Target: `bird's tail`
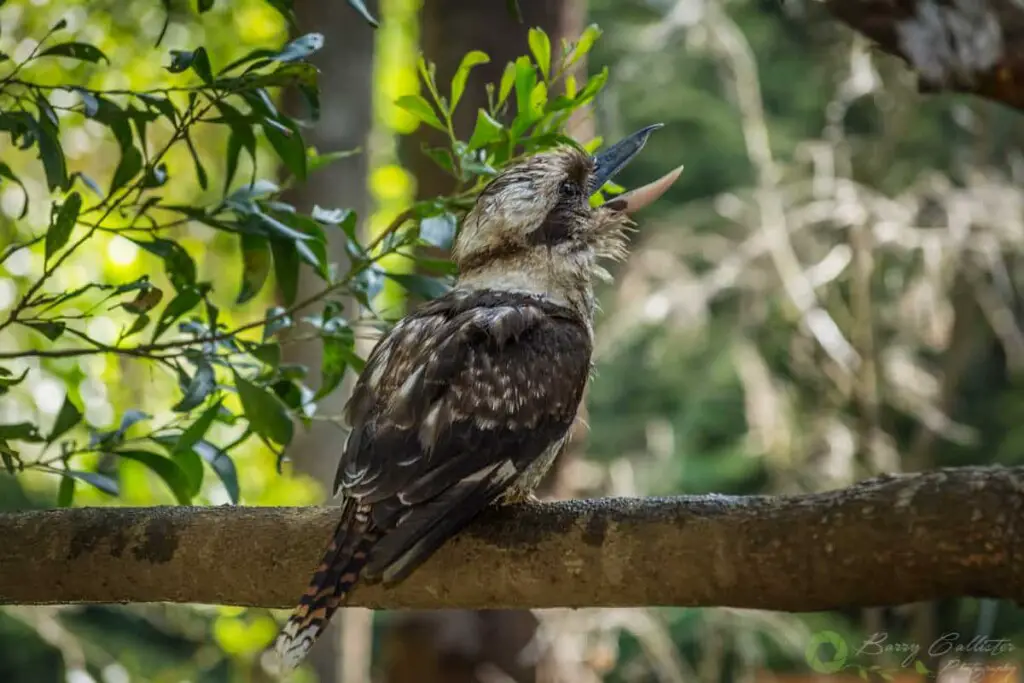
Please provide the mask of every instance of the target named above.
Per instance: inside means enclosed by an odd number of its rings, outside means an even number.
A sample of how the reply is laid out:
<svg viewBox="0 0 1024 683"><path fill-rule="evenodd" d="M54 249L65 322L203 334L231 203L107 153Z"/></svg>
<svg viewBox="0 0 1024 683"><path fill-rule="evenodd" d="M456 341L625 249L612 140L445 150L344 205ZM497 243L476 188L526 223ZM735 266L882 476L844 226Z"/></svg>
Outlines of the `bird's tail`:
<svg viewBox="0 0 1024 683"><path fill-rule="evenodd" d="M362 506L348 500L343 506L343 515L325 552L305 592L277 637L275 648L280 675L292 670L301 663L334 614L356 582L367 560L368 551L380 537L371 523L369 506Z"/></svg>

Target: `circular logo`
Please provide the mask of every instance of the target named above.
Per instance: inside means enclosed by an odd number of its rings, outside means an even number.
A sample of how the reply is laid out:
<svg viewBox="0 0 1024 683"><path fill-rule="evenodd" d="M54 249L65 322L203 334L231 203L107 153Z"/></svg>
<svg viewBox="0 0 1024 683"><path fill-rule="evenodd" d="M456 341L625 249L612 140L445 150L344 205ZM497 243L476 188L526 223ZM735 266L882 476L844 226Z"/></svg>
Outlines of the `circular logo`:
<svg viewBox="0 0 1024 683"><path fill-rule="evenodd" d="M848 647L844 640L838 633L831 631L823 631L815 634L811 639L805 651L805 658L812 669L817 672L829 674L837 672L844 667L848 653ZM825 650L824 657L822 651L822 645L831 646ZM833 650L832 654L828 656L828 649Z"/></svg>

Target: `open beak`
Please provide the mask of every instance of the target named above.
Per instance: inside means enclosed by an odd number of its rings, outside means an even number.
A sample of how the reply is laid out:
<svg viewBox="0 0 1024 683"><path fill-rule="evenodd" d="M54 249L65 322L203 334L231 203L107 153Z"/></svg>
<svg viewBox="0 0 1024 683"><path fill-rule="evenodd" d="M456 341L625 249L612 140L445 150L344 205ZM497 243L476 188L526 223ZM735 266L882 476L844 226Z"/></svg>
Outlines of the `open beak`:
<svg viewBox="0 0 1024 683"><path fill-rule="evenodd" d="M590 189L591 193L596 192L628 164L643 148L652 132L663 127L663 124L652 124L632 134L595 156L595 170ZM614 210L630 214L642 209L662 196L681 174L684 167L680 166L651 183L608 200L601 206Z"/></svg>

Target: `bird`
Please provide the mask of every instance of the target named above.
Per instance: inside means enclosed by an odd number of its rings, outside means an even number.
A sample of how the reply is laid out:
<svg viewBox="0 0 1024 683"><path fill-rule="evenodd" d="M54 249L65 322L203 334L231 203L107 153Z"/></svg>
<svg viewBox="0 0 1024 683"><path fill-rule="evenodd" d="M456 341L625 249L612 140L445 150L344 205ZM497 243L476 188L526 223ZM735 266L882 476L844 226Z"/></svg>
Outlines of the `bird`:
<svg viewBox="0 0 1024 683"><path fill-rule="evenodd" d="M357 582L389 586L401 582L488 506L535 501L534 490L567 441L592 370L596 281L611 279L602 262L624 259L634 213L659 198L682 173L682 165L650 184L595 205L589 200L640 152L658 123L635 132L595 156L570 143L529 156L494 176L479 193L455 237L451 255L459 273L452 290L406 314L373 347L342 414L349 429L334 481L335 494L342 493L340 519L306 590L274 641L279 674L298 667Z"/></svg>

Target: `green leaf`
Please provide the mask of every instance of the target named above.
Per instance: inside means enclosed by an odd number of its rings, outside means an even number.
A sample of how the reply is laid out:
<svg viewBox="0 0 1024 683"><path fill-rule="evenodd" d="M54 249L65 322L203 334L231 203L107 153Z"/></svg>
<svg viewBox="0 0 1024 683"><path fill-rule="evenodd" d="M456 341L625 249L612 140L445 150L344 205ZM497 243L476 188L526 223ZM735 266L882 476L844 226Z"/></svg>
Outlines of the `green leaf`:
<svg viewBox="0 0 1024 683"><path fill-rule="evenodd" d="M150 451L132 449L130 450L119 450L114 453L122 458L139 462L156 474L165 482L177 500L179 504L186 505L190 504L192 498L191 491L192 486L187 475L175 461Z"/></svg>
<svg viewBox="0 0 1024 683"><path fill-rule="evenodd" d="M194 60L194 52L190 51L174 50L170 50L171 62L166 68L170 73L179 73L183 72L189 68Z"/></svg>
<svg viewBox="0 0 1024 683"><path fill-rule="evenodd" d="M66 476L61 479L58 490L57 500L56 502L58 507L70 507L73 501L75 485L75 478Z"/></svg>
<svg viewBox="0 0 1024 683"><path fill-rule="evenodd" d="M42 334L50 341L56 341L64 332L67 325L63 322L41 321L17 321L21 324L31 328Z"/></svg>
<svg viewBox="0 0 1024 683"><path fill-rule="evenodd" d="M331 225L340 225L347 219L352 212L350 209L340 208L328 209L315 204L311 216L315 220L321 223Z"/></svg>
<svg viewBox="0 0 1024 683"><path fill-rule="evenodd" d="M176 291L180 291L191 288L196 282L196 265L186 250L176 242L161 238L155 238L151 240L145 240L129 237L129 239L144 250L157 256L163 260L167 274Z"/></svg>
<svg viewBox="0 0 1024 683"><path fill-rule="evenodd" d="M151 310L162 300L163 294L162 290L156 287L149 287L140 291L133 300L122 304L122 308L133 314L141 317Z"/></svg>
<svg viewBox="0 0 1024 683"><path fill-rule="evenodd" d="M46 235L45 244L45 260L49 261L57 251L66 244L77 221L82 205L82 198L78 192L72 192L60 207L53 222Z"/></svg>
<svg viewBox="0 0 1024 683"><path fill-rule="evenodd" d="M208 408L184 430L178 438L174 445L173 450L178 451L190 449L196 443L204 437L211 426L222 406L222 400L218 400Z"/></svg>
<svg viewBox="0 0 1024 683"><path fill-rule="evenodd" d="M347 0L348 4L359 13L362 18L373 27L377 28L379 25L376 19L370 14L362 0Z"/></svg>
<svg viewBox="0 0 1024 683"><path fill-rule="evenodd" d="M118 483L111 478L105 475L93 472L87 472L67 469L69 470L52 470L56 473L85 482L105 493L112 496L119 496L119 490Z"/></svg>
<svg viewBox="0 0 1024 683"><path fill-rule="evenodd" d="M43 442L44 440L40 435L37 426L30 422L21 422L10 424L0 424L0 439L9 440L20 440L32 442Z"/></svg>
<svg viewBox="0 0 1024 683"><path fill-rule="evenodd" d="M27 213L29 207L27 190L21 180L15 175L10 167L5 163L0 160L0 177L6 178L12 181L20 188L23 194L23 206L21 211L18 216L19 220L23 219Z"/></svg>
<svg viewBox="0 0 1024 683"><path fill-rule="evenodd" d="M447 212L439 215L425 218L420 223L419 235L422 240L438 248L448 250L451 246L456 232L457 220L453 214Z"/></svg>
<svg viewBox="0 0 1024 683"><path fill-rule="evenodd" d="M396 99L395 104L411 114L424 123L434 128L443 132L447 132L447 128L442 123L425 98L417 94L409 94Z"/></svg>
<svg viewBox="0 0 1024 683"><path fill-rule="evenodd" d="M469 142L468 146L470 150L474 150L482 148L494 142L501 141L504 130L502 124L497 121L492 117L483 109L479 109L476 124Z"/></svg>
<svg viewBox="0 0 1024 683"><path fill-rule="evenodd" d="M264 322L263 342L265 342L278 332L284 329L288 329L293 325L293 321L291 317L287 315L285 309L279 306L268 308L265 315Z"/></svg>
<svg viewBox="0 0 1024 683"><path fill-rule="evenodd" d="M138 93L138 97L150 108L155 110L168 119L168 123L175 124L178 118L178 113L173 103L168 99L166 95L151 93Z"/></svg>
<svg viewBox="0 0 1024 683"><path fill-rule="evenodd" d="M324 43L324 38L323 34L314 32L302 36L292 41L280 52L273 56L273 59L280 62L290 62L305 59L323 47Z"/></svg>
<svg viewBox="0 0 1024 683"><path fill-rule="evenodd" d="M187 491L190 499L195 497L200 493L204 476L204 469L202 459L193 447L175 452L171 455L174 461L185 475L188 482L188 487Z"/></svg>
<svg viewBox="0 0 1024 683"><path fill-rule="evenodd" d="M8 371L0 366L0 396L1 396L9 392L10 388L18 385L27 377L28 369L24 369L20 376L15 377Z"/></svg>
<svg viewBox="0 0 1024 683"><path fill-rule="evenodd" d="M329 279L330 275L327 267L328 263L328 256L326 248L326 236L321 225L308 217L293 213L278 213L282 220L288 220L290 225L305 238L293 242L297 253L300 259L317 270L318 274L325 280Z"/></svg>
<svg viewBox="0 0 1024 683"><path fill-rule="evenodd" d="M181 291L168 303L157 322L151 339L151 343L156 341L160 336L167 329L179 318L198 304L203 296L198 288L188 288Z"/></svg>
<svg viewBox="0 0 1024 683"><path fill-rule="evenodd" d="M252 345L249 349L249 353L262 362L274 368L279 366L281 358L281 349L280 344L272 343Z"/></svg>
<svg viewBox="0 0 1024 683"><path fill-rule="evenodd" d="M113 175L110 188L109 193L112 194L132 180L143 168L144 164L143 156L139 150L132 145L124 149L119 163Z"/></svg>
<svg viewBox="0 0 1024 683"><path fill-rule="evenodd" d="M291 442L294 432L294 426L285 406L275 395L234 372L234 380L243 409L251 427L255 432L265 438L284 446Z"/></svg>
<svg viewBox="0 0 1024 683"><path fill-rule="evenodd" d="M71 399L70 392L65 397L63 404L59 412L47 441L49 443L53 442L80 422L82 418L82 413L74 404Z"/></svg>
<svg viewBox="0 0 1024 683"><path fill-rule="evenodd" d="M915 670L920 674L925 675L929 675L930 671L926 665L920 660L915 660Z"/></svg>
<svg viewBox="0 0 1024 683"><path fill-rule="evenodd" d="M204 460L209 464L222 483L232 503L237 504L240 498L240 492L237 473L234 463L227 453L221 450L206 440L201 440L193 446L193 450Z"/></svg>
<svg viewBox="0 0 1024 683"><path fill-rule="evenodd" d="M202 46L193 51L187 51L171 50L172 63L166 69L172 73L180 73L190 68L197 74L204 83L208 85L213 82L213 74L212 69L206 49Z"/></svg>
<svg viewBox="0 0 1024 683"><path fill-rule="evenodd" d="M244 147L250 152L250 157L255 147L255 139L250 130L242 126L232 126L227 143L225 179L224 184L223 193L227 195L237 170L241 151ZM251 138L252 148L249 147L249 140ZM249 139L246 139L246 133L248 133Z"/></svg>
<svg viewBox="0 0 1024 683"><path fill-rule="evenodd" d="M138 246L163 260L168 277L177 292L193 287L196 283L196 263L180 244L161 238L155 238L151 240L139 240L135 238L128 238Z"/></svg>
<svg viewBox="0 0 1024 683"><path fill-rule="evenodd" d="M429 148L424 143L421 147L422 152L448 173L457 177L451 151L447 148Z"/></svg>
<svg viewBox="0 0 1024 683"><path fill-rule="evenodd" d="M235 109L221 102L219 106L230 128L230 132L227 144L224 194L227 195L229 188L237 170L241 151L244 149L255 164L257 143L249 122Z"/></svg>
<svg viewBox="0 0 1024 683"><path fill-rule="evenodd" d="M271 239L270 244L273 256L273 260L276 282L284 303L289 306L293 304L297 295L300 270L300 262L295 242L288 240Z"/></svg>
<svg viewBox="0 0 1024 683"><path fill-rule="evenodd" d="M530 28L528 35L528 41L531 51L538 66L543 80L547 81L550 72L551 58L551 44L548 36L541 28Z"/></svg>
<svg viewBox="0 0 1024 683"><path fill-rule="evenodd" d="M499 90L499 96L497 104L500 106L508 97L512 90L515 83L517 71L517 63L513 62L509 62L504 69L500 83Z"/></svg>
<svg viewBox="0 0 1024 683"><path fill-rule="evenodd" d="M131 114L110 100L94 94L92 96L95 101L96 109L91 117L95 120L109 128L117 141L123 156L133 145L133 135L130 122Z"/></svg>
<svg viewBox="0 0 1024 683"><path fill-rule="evenodd" d="M109 60L100 49L90 44L79 42L69 42L55 45L54 45L40 52L37 57L54 56L66 57L78 60L96 63L101 60L106 61L109 65Z"/></svg>
<svg viewBox="0 0 1024 683"><path fill-rule="evenodd" d="M261 115L267 118L269 125L281 126L282 125L274 120L278 113L273 101L264 88L258 88L254 90L244 90L239 93L250 106L255 114Z"/></svg>
<svg viewBox="0 0 1024 683"><path fill-rule="evenodd" d="M15 464L16 454L6 441L0 439L0 460L8 474L13 475L15 474L17 470Z"/></svg>
<svg viewBox="0 0 1024 683"><path fill-rule="evenodd" d="M311 86L304 83L299 83L297 88L307 106L310 120L315 122L320 120L321 109L319 88L316 86ZM312 160L310 160L310 173L319 167L313 165Z"/></svg>
<svg viewBox="0 0 1024 683"><path fill-rule="evenodd" d="M362 150L358 147L353 149L330 152L323 154L319 154L315 149L311 148L307 150L308 164L308 172L312 173L321 169L339 160L359 154Z"/></svg>
<svg viewBox="0 0 1024 683"><path fill-rule="evenodd" d="M314 396L313 400L317 401L330 393L341 383L348 364L348 358L354 354L354 336L349 329L349 335L331 335L322 337L323 352L322 356L321 383L319 388Z"/></svg>
<svg viewBox="0 0 1024 683"><path fill-rule="evenodd" d="M606 83L609 76L609 72L607 67L603 67L601 71L590 78L581 93L577 96L576 105L578 107L594 98Z"/></svg>
<svg viewBox="0 0 1024 683"><path fill-rule="evenodd" d="M240 235L241 247L241 253L243 266L241 287L235 303L239 305L247 302L257 295L262 289L270 273L272 263L271 252L267 239L261 236L244 233Z"/></svg>
<svg viewBox="0 0 1024 683"><path fill-rule="evenodd" d="M208 176L199 154L192 141L190 132L186 129L183 134L184 140L192 158L194 167L199 185L204 192L208 187Z"/></svg>
<svg viewBox="0 0 1024 683"><path fill-rule="evenodd" d="M385 275L400 284L408 291L427 300L435 299L443 295L448 292L450 288L437 278L433 278L417 274L407 274L386 272Z"/></svg>
<svg viewBox="0 0 1024 683"><path fill-rule="evenodd" d="M125 339L134 335L146 328L151 320L147 314L144 313L139 315L133 320L132 324L122 335L122 339Z"/></svg>
<svg viewBox="0 0 1024 683"><path fill-rule="evenodd" d="M520 6L518 0L506 0L506 9L509 15L518 23L522 23L523 20Z"/></svg>
<svg viewBox="0 0 1024 683"><path fill-rule="evenodd" d="M467 53L463 58L451 81L450 102L450 111L454 111L464 92L469 73L475 66L483 64L489 63L490 59L485 52L474 50Z"/></svg>
<svg viewBox="0 0 1024 683"><path fill-rule="evenodd" d="M315 413L315 404L313 400L314 393L300 381L282 379L272 383L271 388L276 396L287 406L292 410L300 412L300 417L307 417Z"/></svg>
<svg viewBox="0 0 1024 683"><path fill-rule="evenodd" d="M455 276L458 272L457 266L449 259L439 259L417 256L416 260L417 266L425 272L434 275Z"/></svg>
<svg viewBox="0 0 1024 683"><path fill-rule="evenodd" d="M530 96L536 84L536 72L535 68L526 57L520 57L516 63L515 89L516 93L517 117L517 122L530 114Z"/></svg>
<svg viewBox="0 0 1024 683"><path fill-rule="evenodd" d="M306 180L308 171L305 144L297 124L293 121L287 120L276 122L279 126L283 125L285 132L273 125L274 119L265 119L262 127L267 138L284 164L298 180L302 181Z"/></svg>
<svg viewBox="0 0 1024 683"><path fill-rule="evenodd" d="M204 13L208 11L212 8L214 4L214 0L197 0L197 9L199 13Z"/></svg>
<svg viewBox="0 0 1024 683"><path fill-rule="evenodd" d="M122 440L129 429L136 424L143 421L151 418L152 416L142 411L134 409L128 409L124 414L118 429L113 433L116 442Z"/></svg>
<svg viewBox="0 0 1024 683"><path fill-rule="evenodd" d="M530 116L531 120L540 120L543 116L548 97L548 92L546 84L542 82L538 82L534 87L530 94L530 98L529 102L530 108Z"/></svg>
<svg viewBox="0 0 1024 683"><path fill-rule="evenodd" d="M168 177L167 166L165 162L160 162L154 167L146 167L141 187L148 189L161 187L166 184Z"/></svg>
<svg viewBox="0 0 1024 683"><path fill-rule="evenodd" d="M597 24L590 24L583 32L573 51L572 58L568 61L568 65L573 64L588 53L597 39L602 35L602 31Z"/></svg>
<svg viewBox="0 0 1024 683"><path fill-rule="evenodd" d="M256 216L258 224L270 229L271 233L276 233L273 237L282 237L289 240L300 242L312 239L313 237L290 227L272 216L257 211Z"/></svg>
<svg viewBox="0 0 1024 683"><path fill-rule="evenodd" d="M38 124L38 146L40 158L43 164L49 190L52 191L57 189L66 190L70 188L65 155L59 141L59 134L57 125L46 116L41 115ZM37 103L40 107L41 113L50 108L42 97L37 97Z"/></svg>
<svg viewBox="0 0 1024 683"><path fill-rule="evenodd" d="M197 369L186 388L182 399L172 408L175 412L186 413L198 406L205 400L216 387L215 371L211 364L203 358L197 362Z"/></svg>

